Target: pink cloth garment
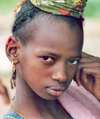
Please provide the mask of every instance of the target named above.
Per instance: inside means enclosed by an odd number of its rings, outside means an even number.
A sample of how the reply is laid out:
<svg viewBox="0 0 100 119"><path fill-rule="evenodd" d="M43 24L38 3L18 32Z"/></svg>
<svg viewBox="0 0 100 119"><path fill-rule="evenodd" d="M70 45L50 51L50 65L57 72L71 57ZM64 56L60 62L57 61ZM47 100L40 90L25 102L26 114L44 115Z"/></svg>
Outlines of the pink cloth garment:
<svg viewBox="0 0 100 119"><path fill-rule="evenodd" d="M59 100L59 101L69 114L75 119L100 119L100 102L91 94L82 87L83 86L78 87L75 82L72 82L72 83L68 89L60 96L58 100Z"/></svg>

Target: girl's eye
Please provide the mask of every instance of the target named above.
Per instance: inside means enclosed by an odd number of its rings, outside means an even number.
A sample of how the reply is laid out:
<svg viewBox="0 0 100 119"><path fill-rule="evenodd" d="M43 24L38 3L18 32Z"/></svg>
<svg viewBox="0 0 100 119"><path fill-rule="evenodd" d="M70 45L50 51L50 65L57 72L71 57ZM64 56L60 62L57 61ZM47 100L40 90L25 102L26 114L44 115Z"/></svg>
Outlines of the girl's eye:
<svg viewBox="0 0 100 119"><path fill-rule="evenodd" d="M71 60L69 61L68 62L68 63L74 65L78 64L79 61L77 60Z"/></svg>
<svg viewBox="0 0 100 119"><path fill-rule="evenodd" d="M48 56L43 56L42 59L47 62L53 62L54 61L53 58L52 58Z"/></svg>

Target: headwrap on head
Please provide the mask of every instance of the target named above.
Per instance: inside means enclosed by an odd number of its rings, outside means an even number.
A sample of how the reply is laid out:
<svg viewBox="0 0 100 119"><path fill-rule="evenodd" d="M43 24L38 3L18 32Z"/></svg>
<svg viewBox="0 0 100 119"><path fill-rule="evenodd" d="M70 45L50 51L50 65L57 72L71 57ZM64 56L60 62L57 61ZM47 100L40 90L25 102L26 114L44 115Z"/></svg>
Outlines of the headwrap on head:
<svg viewBox="0 0 100 119"><path fill-rule="evenodd" d="M86 5L87 0L30 0L36 7L40 8L40 9L53 14L56 15L63 15L72 16L78 18L80 18L80 15L81 17L84 10L84 8ZM24 2L27 0L23 0L20 2Z"/></svg>

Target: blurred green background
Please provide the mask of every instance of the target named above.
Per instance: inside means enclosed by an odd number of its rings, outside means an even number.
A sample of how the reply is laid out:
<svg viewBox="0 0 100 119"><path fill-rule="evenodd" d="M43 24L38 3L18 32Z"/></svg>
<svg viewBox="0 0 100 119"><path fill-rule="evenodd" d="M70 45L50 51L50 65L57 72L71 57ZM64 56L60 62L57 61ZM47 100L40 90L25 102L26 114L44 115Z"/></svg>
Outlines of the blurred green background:
<svg viewBox="0 0 100 119"><path fill-rule="evenodd" d="M84 16L87 17L94 18L98 18L96 19L100 18L100 0L88 0L87 5L85 9ZM0 0L0 14L5 14L11 12L15 7L16 9L16 4L21 0Z"/></svg>

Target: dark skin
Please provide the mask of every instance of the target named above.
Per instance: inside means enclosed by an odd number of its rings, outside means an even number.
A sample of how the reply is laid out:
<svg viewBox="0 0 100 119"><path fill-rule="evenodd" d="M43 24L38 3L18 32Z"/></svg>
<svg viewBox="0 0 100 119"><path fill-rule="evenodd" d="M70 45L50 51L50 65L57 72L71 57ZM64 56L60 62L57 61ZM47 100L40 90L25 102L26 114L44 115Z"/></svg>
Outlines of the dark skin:
<svg viewBox="0 0 100 119"><path fill-rule="evenodd" d="M29 119L40 119L38 118L45 119L70 119L70 116L59 103L57 99L63 92L67 89L76 73L78 65L78 63L81 59L81 53L83 41L83 34L80 27L76 26L71 29L66 22L62 21L50 24L52 23L47 23L43 25L38 29L36 33L35 38L31 39L25 46L19 41L16 41L14 37L11 38L14 40L14 43L6 48L6 52L8 57L11 62L13 61L16 66L17 74L17 82L15 100L14 98L13 104L14 108L21 114L25 117ZM11 108L8 113L15 113Z"/></svg>
<svg viewBox="0 0 100 119"><path fill-rule="evenodd" d="M82 54L82 58L78 66L78 68L76 74L74 78L75 81L77 82L78 86L83 85L83 87L96 97L99 102L100 100L100 58L87 54L83 52Z"/></svg>

